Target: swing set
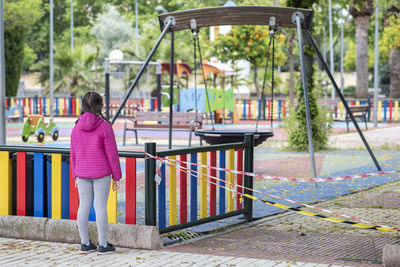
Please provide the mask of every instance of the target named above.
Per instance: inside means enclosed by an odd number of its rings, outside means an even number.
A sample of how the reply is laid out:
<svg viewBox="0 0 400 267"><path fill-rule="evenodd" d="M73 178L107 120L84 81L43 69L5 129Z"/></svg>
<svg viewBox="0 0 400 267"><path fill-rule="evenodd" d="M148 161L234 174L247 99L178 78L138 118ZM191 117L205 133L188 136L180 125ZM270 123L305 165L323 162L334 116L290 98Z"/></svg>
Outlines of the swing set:
<svg viewBox="0 0 400 267"><path fill-rule="evenodd" d="M112 123L114 123L136 85L159 45L167 33L170 33L171 41L170 47L171 51L170 56L170 94L171 100L173 95L174 35L175 31L187 30L191 31L196 43L194 49L198 48L201 62L202 58L198 36L199 29L205 27L227 25L264 25L269 27L270 31L269 47L272 42L272 51L274 48L274 36L279 27L293 28L297 30L299 45L299 52L301 67L301 74L304 93L311 167L312 176L316 177L309 102L304 62L303 41L303 32L307 41L313 48L321 65L327 74L335 90L371 157L379 172L381 168L364 136L355 118L338 87L310 32L313 18L313 11L308 9L261 6L227 6L225 7L217 7L197 9L165 13L158 16L160 25L161 33L154 46L129 89L118 110L112 119ZM258 130L258 120L255 129L248 131L229 131L216 129L212 123L212 130L198 130L194 133L205 141L212 144L230 143L232 142L243 141L245 134L250 133L254 133L254 140L255 144L260 144L268 138L274 136L272 130ZM169 118L169 149L172 145L172 138L173 112L172 101L170 101ZM265 73L266 74L270 55L268 50ZM272 56L272 77L273 77L274 54L274 50ZM207 81L204 80L206 91L206 98L209 98L207 91ZM263 84L263 91L265 88L265 75ZM274 83L272 78L272 92Z"/></svg>

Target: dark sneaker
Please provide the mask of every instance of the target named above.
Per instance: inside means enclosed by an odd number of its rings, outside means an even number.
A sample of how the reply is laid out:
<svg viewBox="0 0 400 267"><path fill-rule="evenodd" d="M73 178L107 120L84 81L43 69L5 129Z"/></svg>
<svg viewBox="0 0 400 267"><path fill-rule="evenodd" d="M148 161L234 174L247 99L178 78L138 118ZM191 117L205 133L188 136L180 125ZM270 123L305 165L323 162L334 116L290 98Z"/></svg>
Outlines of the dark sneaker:
<svg viewBox="0 0 400 267"><path fill-rule="evenodd" d="M105 247L101 245L98 246L98 254L109 254L115 252L115 247L111 244L107 243L107 246Z"/></svg>
<svg viewBox="0 0 400 267"><path fill-rule="evenodd" d="M92 243L91 241L89 245L83 244L81 244L81 254L88 254L88 253L96 251L97 247L93 244Z"/></svg>

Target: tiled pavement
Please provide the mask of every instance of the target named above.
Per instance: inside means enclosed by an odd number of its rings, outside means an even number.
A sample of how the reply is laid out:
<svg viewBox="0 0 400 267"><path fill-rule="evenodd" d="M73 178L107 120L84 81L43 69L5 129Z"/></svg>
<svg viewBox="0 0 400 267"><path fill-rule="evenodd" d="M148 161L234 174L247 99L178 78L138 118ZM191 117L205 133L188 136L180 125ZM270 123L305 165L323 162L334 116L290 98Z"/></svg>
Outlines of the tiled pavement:
<svg viewBox="0 0 400 267"><path fill-rule="evenodd" d="M283 267L292 266L310 267L314 266L319 267L333 267L338 265L321 264L300 262L288 262L231 256L220 256L201 254L169 252L167 251L145 250L118 248L116 253L105 255L97 255L97 253L93 253L86 255L79 254L79 245L75 244L56 243L24 240L4 238L0 238L0 266L149 266L153 267L160 266L237 266Z"/></svg>

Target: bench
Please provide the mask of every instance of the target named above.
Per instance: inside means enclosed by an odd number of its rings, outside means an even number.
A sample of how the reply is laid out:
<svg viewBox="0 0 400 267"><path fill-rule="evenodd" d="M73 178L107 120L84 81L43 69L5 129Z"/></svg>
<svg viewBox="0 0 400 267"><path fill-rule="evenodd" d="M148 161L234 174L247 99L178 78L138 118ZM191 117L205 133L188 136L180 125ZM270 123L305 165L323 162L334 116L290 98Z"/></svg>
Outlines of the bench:
<svg viewBox="0 0 400 267"><path fill-rule="evenodd" d="M365 122L365 126L367 130L367 116L369 112L370 107L368 104L364 104L362 105L357 105L349 106L349 108L353 115L356 120L363 121ZM349 132L349 122L351 122L350 114L349 114L346 109L346 113L344 119L341 120L344 121L345 121L347 126L347 132Z"/></svg>
<svg viewBox="0 0 400 267"><path fill-rule="evenodd" d="M169 127L169 112L149 112L137 111L132 119L126 120L124 126L123 141L123 145L125 145L126 135L127 130L135 132L136 144L138 144L138 138L137 131L140 130L148 130L146 131L168 129ZM189 147L191 144L192 132L197 129L202 129L203 113L199 112L198 113L186 112L173 112L173 119L172 130L184 130L189 131ZM128 122L130 120L133 124L132 128L127 128Z"/></svg>

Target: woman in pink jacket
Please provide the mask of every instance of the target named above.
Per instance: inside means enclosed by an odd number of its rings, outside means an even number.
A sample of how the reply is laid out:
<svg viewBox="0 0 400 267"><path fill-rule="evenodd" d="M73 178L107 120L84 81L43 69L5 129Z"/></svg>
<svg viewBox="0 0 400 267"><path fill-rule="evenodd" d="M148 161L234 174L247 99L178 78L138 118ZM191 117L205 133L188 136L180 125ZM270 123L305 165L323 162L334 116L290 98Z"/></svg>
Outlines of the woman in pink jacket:
<svg viewBox="0 0 400 267"><path fill-rule="evenodd" d="M70 150L72 170L79 193L79 207L77 217L78 228L81 240L81 253L89 253L97 250L99 254L103 254L110 253L115 251L115 247L107 242L108 236L108 226L107 203L110 188L111 180L113 181L113 190L119 189L119 181L122 177L117 147L113 130L111 124L101 113L103 105L102 97L97 92L87 92L82 99L82 112L72 131L71 138L71 146ZM90 240L88 233L88 219L93 200L93 198L96 217L96 223L98 232L99 244L97 248Z"/></svg>

